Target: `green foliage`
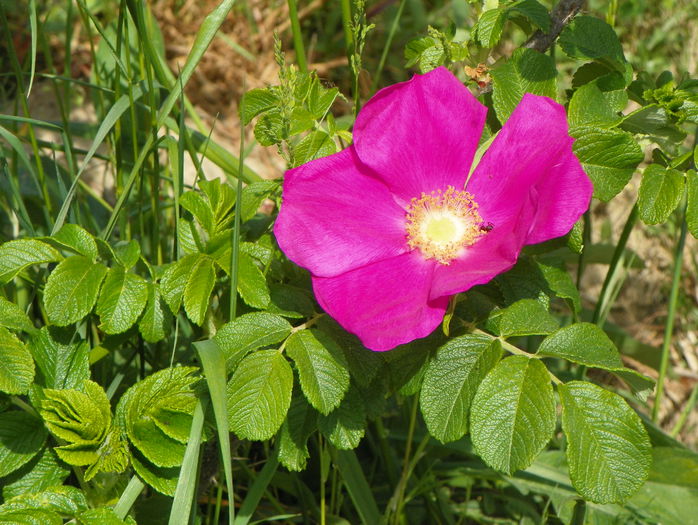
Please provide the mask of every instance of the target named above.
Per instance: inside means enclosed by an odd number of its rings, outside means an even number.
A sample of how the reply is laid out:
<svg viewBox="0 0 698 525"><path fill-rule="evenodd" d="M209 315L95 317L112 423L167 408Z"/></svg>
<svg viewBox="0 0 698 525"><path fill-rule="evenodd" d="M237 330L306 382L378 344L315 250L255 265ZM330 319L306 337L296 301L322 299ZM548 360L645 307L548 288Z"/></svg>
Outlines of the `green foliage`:
<svg viewBox="0 0 698 525"><path fill-rule="evenodd" d="M0 412L0 478L16 471L39 453L45 442L47 433L40 420L23 412L16 411ZM4 490L2 497L6 497Z"/></svg>
<svg viewBox="0 0 698 525"><path fill-rule="evenodd" d="M563 410L562 423L568 442L567 454L572 482L577 490L586 498L597 503L620 503L636 492L648 477L651 460L651 449L649 439L640 419L621 397L590 383L576 381L558 387Z"/></svg>
<svg viewBox="0 0 698 525"><path fill-rule="evenodd" d="M684 175L677 170L665 168L656 164L652 164L645 169L640 187L638 203L640 217L646 224L656 224L666 222L670 214L677 208L684 193Z"/></svg>
<svg viewBox="0 0 698 525"><path fill-rule="evenodd" d="M470 420L472 441L476 450L486 463L496 469L508 473L527 468L550 440L555 428L555 401L548 371L540 361L521 356L512 356L503 360L489 372L480 385L472 401Z"/></svg>
<svg viewBox="0 0 698 525"><path fill-rule="evenodd" d="M4 328L0 327L0 392L4 392L10 394L19 394L26 393L30 386L33 380L35 372L34 365L31 355L26 345L13 334Z"/></svg>

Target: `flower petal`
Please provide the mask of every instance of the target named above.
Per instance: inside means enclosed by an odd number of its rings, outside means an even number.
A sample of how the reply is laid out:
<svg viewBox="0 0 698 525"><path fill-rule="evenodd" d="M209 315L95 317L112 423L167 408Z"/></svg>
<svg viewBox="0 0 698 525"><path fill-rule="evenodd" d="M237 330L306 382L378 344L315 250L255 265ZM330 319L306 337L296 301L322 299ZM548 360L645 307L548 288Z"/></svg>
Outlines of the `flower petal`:
<svg viewBox="0 0 698 525"><path fill-rule="evenodd" d="M512 213L505 222L501 222L489 232L482 237L473 245L465 249L463 254L448 265L439 265L435 268L430 295L431 300L435 300L441 297L448 296L465 291L476 285L487 283L497 275L506 271L513 267L526 240L535 212L534 202L537 197L534 191L527 202L519 203L518 209L512 209Z"/></svg>
<svg viewBox="0 0 698 525"><path fill-rule="evenodd" d="M376 175L388 185L390 191L406 202L422 193L445 188L449 185L462 190L483 128L487 110L454 75L441 67L423 75L415 75L411 80L382 89L361 109L354 126L354 141L360 160L376 171Z"/></svg>
<svg viewBox="0 0 698 525"><path fill-rule="evenodd" d="M485 154L467 184L467 189L474 197L479 206L479 211L485 222L491 222L496 230L499 224L507 223L513 214L517 214L522 203L529 202L537 209L532 218L526 244L541 242L567 233L579 217L588 207L592 192L592 184L572 151L572 139L568 133L568 126L564 109L561 105L546 97L526 94ZM538 199L530 200L531 195L536 195Z"/></svg>
<svg viewBox="0 0 698 525"><path fill-rule="evenodd" d="M405 227L405 211L397 204L384 184L365 174L366 170L357 159L353 146L333 155L312 161L287 172L284 181L282 206L274 228L274 233L283 252L292 260L316 276L331 277L376 261L396 256L407 251Z"/></svg>
<svg viewBox="0 0 698 525"><path fill-rule="evenodd" d="M371 264L335 277L324 278L312 277L315 295L323 309L349 331L357 335L366 347L378 351L389 350L401 344L429 335L441 322L448 304L448 298L440 298L434 301L428 299L434 267L434 262L424 260L416 250L396 257Z"/></svg>

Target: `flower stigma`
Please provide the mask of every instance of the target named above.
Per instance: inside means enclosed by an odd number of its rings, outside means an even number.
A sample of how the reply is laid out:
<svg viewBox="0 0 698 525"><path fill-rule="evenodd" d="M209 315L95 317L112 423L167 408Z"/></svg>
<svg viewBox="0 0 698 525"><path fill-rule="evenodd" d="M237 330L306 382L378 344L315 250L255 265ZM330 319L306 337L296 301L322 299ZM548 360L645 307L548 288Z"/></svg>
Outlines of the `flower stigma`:
<svg viewBox="0 0 698 525"><path fill-rule="evenodd" d="M488 226L483 228L483 220L477 210L478 206L470 192L456 190L453 186L447 186L446 191L439 190L413 198L407 208L406 223L407 242L410 249L419 248L425 259L434 259L441 264L447 265L460 254L462 249L472 245L483 235L492 229Z"/></svg>

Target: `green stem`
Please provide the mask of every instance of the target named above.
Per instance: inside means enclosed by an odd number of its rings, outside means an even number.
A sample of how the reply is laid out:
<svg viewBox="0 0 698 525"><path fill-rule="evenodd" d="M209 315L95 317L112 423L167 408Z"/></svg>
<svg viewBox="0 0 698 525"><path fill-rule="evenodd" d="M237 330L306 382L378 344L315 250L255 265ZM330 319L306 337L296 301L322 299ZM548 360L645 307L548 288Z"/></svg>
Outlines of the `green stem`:
<svg viewBox="0 0 698 525"><path fill-rule="evenodd" d="M307 64L298 14L296 0L287 0L289 10L289 14L291 22L291 27L293 38L294 47L296 54L296 58L300 71L305 72L307 71Z"/></svg>
<svg viewBox="0 0 698 525"><path fill-rule="evenodd" d="M354 43L352 25L352 17L351 0L341 0L341 9L346 51L349 60L354 51Z"/></svg>
<svg viewBox="0 0 698 525"><path fill-rule="evenodd" d="M145 487L144 483L135 475L134 475L121 495L113 510L119 519L123 520L126 516L136 500Z"/></svg>
<svg viewBox="0 0 698 525"><path fill-rule="evenodd" d="M687 420L688 416L692 413L697 401L698 395L698 386L695 386L679 417L679 418L670 433L671 436L675 438L679 434Z"/></svg>
<svg viewBox="0 0 698 525"><path fill-rule="evenodd" d="M238 274L239 252L241 220L242 194L243 189L242 180L239 176L237 180L234 224L232 236L231 267L230 273L231 277L230 303L229 314L230 316L229 321L233 321L236 317L237 313L237 294ZM244 156L245 130L242 121L242 116L244 113L244 95L240 100L240 136L239 159L239 173L242 172L244 165ZM245 86L243 86L243 96L245 91Z"/></svg>
<svg viewBox="0 0 698 525"><path fill-rule="evenodd" d="M638 207L635 203L627 219L617 243L596 305L592 320L593 323L602 326L610 309L610 298L612 287L612 283L615 282L618 272L622 265L620 263L624 255L628 240L638 218Z"/></svg>
<svg viewBox="0 0 698 525"><path fill-rule="evenodd" d="M412 408L409 423L408 432L403 460L403 466L401 476L388 508L388 511L392 513L391 520L392 525L399 525L401 510L404 503L404 499L405 491L410 472L410 459L417 417L418 399L414 396Z"/></svg>
<svg viewBox="0 0 698 525"><path fill-rule="evenodd" d="M386 42L383 49L380 59L371 87L371 92L375 92L377 88L391 45L393 39L398 27L406 2L406 0L401 0L396 14L391 25Z"/></svg>
<svg viewBox="0 0 698 525"><path fill-rule="evenodd" d="M686 211L687 206L685 204L683 210L681 217L681 228L678 242L676 248L674 259L674 268L668 308L668 317L666 322L664 336L659 374L657 382L657 389L652 414L652 421L657 422L661 403L664 392L664 384L668 367L672 337L682 269L683 255L687 232Z"/></svg>

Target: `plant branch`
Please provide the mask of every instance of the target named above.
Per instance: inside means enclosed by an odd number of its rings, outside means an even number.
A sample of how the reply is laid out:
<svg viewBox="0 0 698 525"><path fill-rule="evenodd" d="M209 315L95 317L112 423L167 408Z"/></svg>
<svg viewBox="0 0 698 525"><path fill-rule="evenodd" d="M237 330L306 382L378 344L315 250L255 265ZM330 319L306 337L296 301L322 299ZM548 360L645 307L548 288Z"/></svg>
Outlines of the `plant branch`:
<svg viewBox="0 0 698 525"><path fill-rule="evenodd" d="M551 13L551 27L549 33L544 33L540 30L536 31L527 42L523 44L523 47L533 49L542 53L548 49L559 35L565 26L574 18L584 5L585 0L560 0Z"/></svg>

